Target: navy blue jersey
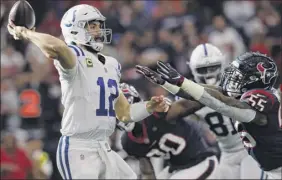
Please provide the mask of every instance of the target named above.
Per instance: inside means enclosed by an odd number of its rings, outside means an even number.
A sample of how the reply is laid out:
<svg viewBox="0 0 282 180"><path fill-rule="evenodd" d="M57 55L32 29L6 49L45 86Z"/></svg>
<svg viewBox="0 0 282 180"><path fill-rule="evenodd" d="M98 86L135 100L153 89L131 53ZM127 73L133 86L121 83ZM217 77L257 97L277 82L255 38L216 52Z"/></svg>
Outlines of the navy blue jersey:
<svg viewBox="0 0 282 180"><path fill-rule="evenodd" d="M182 167L186 168L194 165L202 161L207 157L214 155L218 153L214 147L210 145L205 136L207 130L196 121L186 121L182 120L174 121L174 123L170 123L164 120L163 120L166 113L160 113L151 116L139 123L136 123L134 128L132 132L127 133L123 135L122 140L122 144L125 151L130 155L138 157L158 157L162 156L169 160L170 165L173 167Z"/></svg>
<svg viewBox="0 0 282 180"><path fill-rule="evenodd" d="M237 123L238 130L245 146L248 150L250 154L255 158L260 165L262 169L268 171L282 166L282 129L279 124L278 112L280 104L278 99L272 91L260 90L252 90L247 92L242 96L241 100L247 103L257 111L263 114L267 117L267 124L263 126L251 122L249 123Z"/></svg>

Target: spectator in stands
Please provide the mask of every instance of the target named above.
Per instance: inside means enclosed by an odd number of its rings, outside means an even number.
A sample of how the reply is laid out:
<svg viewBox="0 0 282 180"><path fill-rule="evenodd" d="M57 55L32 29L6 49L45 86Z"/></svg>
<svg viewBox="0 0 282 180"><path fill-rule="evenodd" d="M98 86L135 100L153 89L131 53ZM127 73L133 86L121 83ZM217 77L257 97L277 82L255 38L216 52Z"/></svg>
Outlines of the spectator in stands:
<svg viewBox="0 0 282 180"><path fill-rule="evenodd" d="M35 138L31 138L27 141L26 146L26 148L29 154L32 159L33 163L33 174L35 179L48 179L51 177L53 170L53 165L49 157L48 153L43 150L43 144L42 140Z"/></svg>
<svg viewBox="0 0 282 180"><path fill-rule="evenodd" d="M28 179L32 178L32 163L31 161L26 154L25 151L17 146L17 141L13 133L9 132L3 135L2 134L3 140L1 147L1 152L0 150L1 156L0 160L1 168L1 179L7 179L11 180L12 179Z"/></svg>
<svg viewBox="0 0 282 180"><path fill-rule="evenodd" d="M234 59L238 56L246 51L246 47L245 46L242 38L238 32L232 27L226 24L226 22L223 16L219 15L220 16L215 16L213 19L213 23L214 31L212 31L209 35L209 42L214 45L216 46L225 54L227 61L231 62Z"/></svg>

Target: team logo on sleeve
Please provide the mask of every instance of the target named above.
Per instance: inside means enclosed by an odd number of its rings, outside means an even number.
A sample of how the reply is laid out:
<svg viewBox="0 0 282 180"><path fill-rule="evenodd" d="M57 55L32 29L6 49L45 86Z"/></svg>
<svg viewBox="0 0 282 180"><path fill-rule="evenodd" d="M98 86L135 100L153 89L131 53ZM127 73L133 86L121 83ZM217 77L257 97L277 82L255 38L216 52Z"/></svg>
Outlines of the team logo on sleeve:
<svg viewBox="0 0 282 180"><path fill-rule="evenodd" d="M93 63L91 59L89 58L84 59L86 60L86 63L87 67L93 67Z"/></svg>

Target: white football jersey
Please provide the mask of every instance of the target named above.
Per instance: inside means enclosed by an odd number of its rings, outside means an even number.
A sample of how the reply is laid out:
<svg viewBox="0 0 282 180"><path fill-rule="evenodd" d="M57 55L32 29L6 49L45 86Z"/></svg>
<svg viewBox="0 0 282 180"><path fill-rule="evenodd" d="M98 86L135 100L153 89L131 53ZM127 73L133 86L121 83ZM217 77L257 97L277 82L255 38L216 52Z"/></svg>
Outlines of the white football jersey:
<svg viewBox="0 0 282 180"><path fill-rule="evenodd" d="M237 132L235 128L231 118L224 116L212 109L208 107L203 107L203 108L194 113L200 118L200 119L205 121L209 126L210 130L216 135L217 139L217 140L222 151L229 152L234 152L239 150L244 149L240 136Z"/></svg>
<svg viewBox="0 0 282 180"><path fill-rule="evenodd" d="M116 118L114 106L119 95L119 85L121 67L115 58L99 54L94 54L77 46L69 45L70 48L77 58L76 64L73 69L64 69L60 64L58 60L54 60L54 64L59 73L59 77L61 85L62 97L61 101L64 107L64 111L62 121L62 126L61 131L62 135L88 139L105 140L112 134L115 128ZM105 64L98 60L98 58L105 58Z"/></svg>

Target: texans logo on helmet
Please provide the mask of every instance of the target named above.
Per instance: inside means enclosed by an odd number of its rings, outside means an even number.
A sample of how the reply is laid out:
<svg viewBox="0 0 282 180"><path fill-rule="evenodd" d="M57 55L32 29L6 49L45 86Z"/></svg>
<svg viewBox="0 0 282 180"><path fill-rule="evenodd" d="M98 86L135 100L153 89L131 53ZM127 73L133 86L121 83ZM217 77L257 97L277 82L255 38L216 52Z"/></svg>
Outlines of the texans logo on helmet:
<svg viewBox="0 0 282 180"><path fill-rule="evenodd" d="M261 74L261 78L263 82L263 83L268 84L269 84L271 80L274 76L270 73L273 71L275 72L276 71L275 66L272 62L271 65L271 67L269 68L264 67L263 64L264 63L260 63L258 64L257 65L257 69Z"/></svg>

